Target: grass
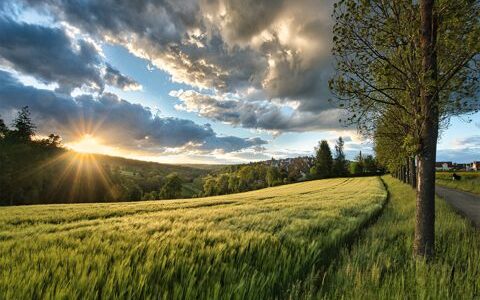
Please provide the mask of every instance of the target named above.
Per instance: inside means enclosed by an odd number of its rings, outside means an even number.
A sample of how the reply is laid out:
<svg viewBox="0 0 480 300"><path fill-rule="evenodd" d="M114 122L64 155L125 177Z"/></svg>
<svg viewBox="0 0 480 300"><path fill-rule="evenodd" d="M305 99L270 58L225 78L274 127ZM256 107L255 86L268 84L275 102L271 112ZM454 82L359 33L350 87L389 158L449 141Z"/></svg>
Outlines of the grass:
<svg viewBox="0 0 480 300"><path fill-rule="evenodd" d="M455 181L452 180L452 172L436 172L436 183L439 185L455 189L457 189L477 194L480 194L480 172L457 172L457 174L461 176L461 180Z"/></svg>
<svg viewBox="0 0 480 300"><path fill-rule="evenodd" d="M314 283L321 288L316 291L313 283L305 287L304 298L347 299L480 299L480 236L470 223L458 215L441 199L436 199L436 246L437 256L431 263L417 262L412 256L412 248L414 229L415 194L411 188L390 177L383 178L390 194L390 199L378 221L367 229L350 249L346 248L340 251L338 259Z"/></svg>
<svg viewBox="0 0 480 300"><path fill-rule="evenodd" d="M0 299L70 298L215 299L250 299L285 298L300 291L304 282L314 282L319 271L328 268L346 241L351 239L374 216L380 212L386 200L386 191L378 177L312 181L238 194L190 200L156 201L130 203L51 205L0 208Z"/></svg>

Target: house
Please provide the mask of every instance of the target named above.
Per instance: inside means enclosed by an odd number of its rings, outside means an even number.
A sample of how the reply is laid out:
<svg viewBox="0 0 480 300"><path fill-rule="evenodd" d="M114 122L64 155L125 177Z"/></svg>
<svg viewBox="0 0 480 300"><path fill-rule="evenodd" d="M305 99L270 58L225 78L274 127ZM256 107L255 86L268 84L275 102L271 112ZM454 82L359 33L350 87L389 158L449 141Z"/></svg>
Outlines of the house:
<svg viewBox="0 0 480 300"><path fill-rule="evenodd" d="M453 169L453 167L454 167L452 162L436 162L436 163L435 167L437 171L448 171Z"/></svg>
<svg viewBox="0 0 480 300"><path fill-rule="evenodd" d="M480 161L474 161L473 163L472 161L471 170L476 171L480 171Z"/></svg>

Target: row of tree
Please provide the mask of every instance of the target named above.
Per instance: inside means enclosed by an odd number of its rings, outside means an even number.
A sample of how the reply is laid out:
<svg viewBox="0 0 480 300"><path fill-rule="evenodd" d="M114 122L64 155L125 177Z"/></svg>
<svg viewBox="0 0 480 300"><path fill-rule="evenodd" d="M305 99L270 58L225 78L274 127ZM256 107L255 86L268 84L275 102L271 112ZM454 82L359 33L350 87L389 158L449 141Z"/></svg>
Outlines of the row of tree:
<svg viewBox="0 0 480 300"><path fill-rule="evenodd" d="M336 73L330 82L330 87L342 106L346 108L349 114L346 122L357 125L360 131L374 140L377 157L395 176L415 186L417 190L414 250L416 256L429 258L434 254L435 244L435 168L437 144L440 128L447 125L451 116L474 112L479 110L480 54L480 0L422 0L418 1L402 0L391 1L375 0L370 1L340 0L334 6L333 52L336 63Z"/></svg>

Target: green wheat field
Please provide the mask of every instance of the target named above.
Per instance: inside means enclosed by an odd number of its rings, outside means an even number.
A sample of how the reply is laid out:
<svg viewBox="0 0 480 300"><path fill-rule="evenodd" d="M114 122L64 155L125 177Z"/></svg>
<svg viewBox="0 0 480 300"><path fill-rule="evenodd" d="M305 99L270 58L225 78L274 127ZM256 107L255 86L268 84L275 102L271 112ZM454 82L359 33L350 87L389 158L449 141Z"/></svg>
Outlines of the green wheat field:
<svg viewBox="0 0 480 300"><path fill-rule="evenodd" d="M251 192L192 200L156 201L130 203L49 205L0 208L0 298L24 299L39 298L115 298L214 299L234 297L238 299L281 298L293 292L304 279L316 275L318 270L329 264L344 240L348 239L374 215L379 213L386 200L386 192L379 178L358 178L314 181L265 189Z"/></svg>
<svg viewBox="0 0 480 300"><path fill-rule="evenodd" d="M458 215L441 199L437 199L437 257L428 264L415 260L412 255L415 194L410 187L388 176L376 177L330 179L287 185L245 193L199 199L106 204L45 205L0 208L0 299L98 299L102 298L141 299L475 299L480 297L480 236L470 223Z"/></svg>

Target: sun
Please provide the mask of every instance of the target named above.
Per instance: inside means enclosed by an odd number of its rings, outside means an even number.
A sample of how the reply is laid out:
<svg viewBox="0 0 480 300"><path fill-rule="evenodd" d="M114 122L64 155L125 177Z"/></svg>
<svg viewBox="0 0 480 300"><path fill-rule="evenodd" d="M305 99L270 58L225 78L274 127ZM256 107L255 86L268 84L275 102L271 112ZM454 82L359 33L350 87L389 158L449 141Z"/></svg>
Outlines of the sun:
<svg viewBox="0 0 480 300"><path fill-rule="evenodd" d="M111 147L105 145L101 143L99 139L90 134L83 134L79 140L68 145L71 149L77 152L84 153L90 153L111 154L115 154L115 149Z"/></svg>

